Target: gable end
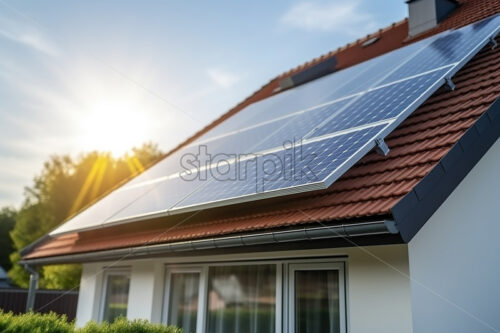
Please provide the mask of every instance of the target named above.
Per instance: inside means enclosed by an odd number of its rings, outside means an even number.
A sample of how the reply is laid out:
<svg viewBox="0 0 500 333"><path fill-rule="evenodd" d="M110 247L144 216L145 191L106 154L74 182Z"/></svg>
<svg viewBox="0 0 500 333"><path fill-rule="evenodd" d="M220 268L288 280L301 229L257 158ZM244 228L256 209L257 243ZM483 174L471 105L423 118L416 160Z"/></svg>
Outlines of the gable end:
<svg viewBox="0 0 500 333"><path fill-rule="evenodd" d="M391 209L392 213L402 237L405 242L409 242L454 190L500 136L500 98L498 98L470 129L469 128L459 140L434 168L405 196Z"/></svg>

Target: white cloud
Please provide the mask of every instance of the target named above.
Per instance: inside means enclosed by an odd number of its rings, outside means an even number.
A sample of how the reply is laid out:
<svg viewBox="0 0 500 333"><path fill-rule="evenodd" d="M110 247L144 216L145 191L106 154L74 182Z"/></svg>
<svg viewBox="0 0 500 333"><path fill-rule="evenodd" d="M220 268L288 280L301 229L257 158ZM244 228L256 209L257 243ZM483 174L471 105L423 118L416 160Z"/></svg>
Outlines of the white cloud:
<svg viewBox="0 0 500 333"><path fill-rule="evenodd" d="M0 36L9 40L23 45L50 56L55 56L59 54L59 49L44 36L31 26L27 25L23 25L8 19L0 17Z"/></svg>
<svg viewBox="0 0 500 333"><path fill-rule="evenodd" d="M355 36L371 32L377 27L376 19L369 13L363 12L359 1L332 1L320 3L312 2L301 2L291 7L280 19L280 23L286 26L312 31L325 31L343 33Z"/></svg>
<svg viewBox="0 0 500 333"><path fill-rule="evenodd" d="M11 157L7 156L3 152L2 161L0 165L0 207L9 206L19 207L22 201L24 189L24 187L32 184L33 177L41 168L44 159L33 156L24 155Z"/></svg>
<svg viewBox="0 0 500 333"><path fill-rule="evenodd" d="M213 81L218 85L224 88L228 88L240 81L240 76L234 73L229 72L221 69L215 68L211 68L206 70L207 74L211 79Z"/></svg>

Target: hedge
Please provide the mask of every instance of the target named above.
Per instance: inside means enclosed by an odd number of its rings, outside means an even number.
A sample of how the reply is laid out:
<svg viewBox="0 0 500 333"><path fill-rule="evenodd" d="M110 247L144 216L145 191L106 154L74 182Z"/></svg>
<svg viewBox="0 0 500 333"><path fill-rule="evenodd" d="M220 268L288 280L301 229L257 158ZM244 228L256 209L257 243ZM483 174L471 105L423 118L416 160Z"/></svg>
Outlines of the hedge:
<svg viewBox="0 0 500 333"><path fill-rule="evenodd" d="M68 322L65 316L60 316L54 313L45 314L31 313L16 315L12 313L4 313L0 308L0 332L5 333L106 333L110 332L113 333L182 333L181 330L175 327L158 324L152 324L145 320L137 320L129 321L124 318L118 318L112 323L105 322L100 324L92 322L81 328L75 328L74 322Z"/></svg>

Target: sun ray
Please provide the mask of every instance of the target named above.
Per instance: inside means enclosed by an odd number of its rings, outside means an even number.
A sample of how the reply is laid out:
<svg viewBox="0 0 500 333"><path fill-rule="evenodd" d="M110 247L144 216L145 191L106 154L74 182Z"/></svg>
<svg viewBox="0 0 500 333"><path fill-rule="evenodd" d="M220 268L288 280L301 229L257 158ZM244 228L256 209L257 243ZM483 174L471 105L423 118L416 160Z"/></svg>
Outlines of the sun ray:
<svg viewBox="0 0 500 333"><path fill-rule="evenodd" d="M82 187L79 192L71 208L70 212L70 216L76 213L81 207L82 203L94 181L94 179L100 167L100 158L98 158L92 167L84 182Z"/></svg>
<svg viewBox="0 0 500 333"><path fill-rule="evenodd" d="M126 163L128 167L128 168L132 175L134 175L138 172L137 171L135 164L131 161L131 159L127 157L128 158L125 158Z"/></svg>
<svg viewBox="0 0 500 333"><path fill-rule="evenodd" d="M140 174L141 173L144 171L144 167L137 157L135 156L133 156L131 157L132 161L136 167Z"/></svg>
<svg viewBox="0 0 500 333"><path fill-rule="evenodd" d="M90 194L90 200L94 200L98 195L100 190L105 171L106 171L108 164L108 158L106 157L99 157L98 162L97 162L99 165L97 175L93 184Z"/></svg>

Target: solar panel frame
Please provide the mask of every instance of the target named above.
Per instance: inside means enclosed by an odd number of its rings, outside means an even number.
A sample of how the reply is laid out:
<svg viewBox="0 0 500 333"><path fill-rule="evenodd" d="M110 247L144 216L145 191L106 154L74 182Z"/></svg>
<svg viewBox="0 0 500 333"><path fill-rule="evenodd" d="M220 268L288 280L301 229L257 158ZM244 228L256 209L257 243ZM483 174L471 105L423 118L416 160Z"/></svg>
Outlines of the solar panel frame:
<svg viewBox="0 0 500 333"><path fill-rule="evenodd" d="M389 66L395 63L399 57L402 57L401 67L403 65L430 44L434 39L439 37L440 34L417 42L391 52L350 67L344 70L338 71L291 89L279 93L251 104L243 109L203 135L196 142L204 142L212 140L220 136L224 136L228 133L243 130L249 125L238 127L242 122L246 124L248 123L261 124L286 116L291 113L301 112L316 107L320 104L328 104L343 99L358 95L374 86L371 76L377 77L378 73L384 76L378 79L375 83L386 77L380 71L370 72L375 68L379 66L381 62L387 61ZM304 92L313 88L322 91L321 97L316 96L313 103L308 104L295 98L299 94L303 100L304 96ZM270 118L269 113L278 112L274 110L285 110L284 115L282 111L278 111L283 114ZM319 89L318 84L323 85L328 84L330 91L323 91ZM361 89L357 78L368 76L370 77L363 80ZM336 88L332 81L341 81L341 85ZM264 114L265 117L256 122L255 121ZM220 130L229 127L225 132ZM351 86L352 82L356 85ZM289 104L293 104L291 108Z"/></svg>
<svg viewBox="0 0 500 333"><path fill-rule="evenodd" d="M231 197L226 199L214 200L210 202L205 202L201 204L192 204L181 206L179 204L169 209L166 215L171 215L196 211L202 209L206 209L224 206L230 204L235 204L258 200L270 198L283 195L289 195L318 190L322 190L328 187L322 179L314 182L310 182L298 185L289 186L285 188L281 188L254 193ZM374 124L353 130L342 132L344 133L339 132L323 137L314 139L304 144L305 145L312 144L330 139L339 136L351 133L355 133L364 129L375 129L379 134L389 125L387 122ZM371 141L367 141L361 148L356 151L358 152L363 151L366 149L372 150L372 148L366 148L371 145ZM350 160L346 159L336 170L340 170L345 168L345 164ZM195 193L203 191L206 187L203 188L194 192Z"/></svg>
<svg viewBox="0 0 500 333"><path fill-rule="evenodd" d="M190 145L204 144L232 134L272 122L282 118L285 119L292 115L307 111L325 105L336 103L340 101L362 95L367 92L375 88L389 76L400 68L403 67L421 52L425 50L432 42L450 32L444 32L393 51L348 68L344 70L330 74L290 90L285 91L249 105L196 140ZM339 75L344 75L351 76L346 81L342 80L342 85L328 92L324 92L323 97L318 101L317 97L314 104L297 106L294 104L291 111L289 106L279 104L285 102L289 104L294 101L293 96L299 95L303 97L304 89L311 89L312 85L316 90L319 82L331 84L330 80ZM403 56L402 61L388 73L380 73L380 70L373 72L370 71L383 63L387 66L396 63L398 58ZM287 110L281 115L275 117L271 117L267 114L276 110ZM242 115L250 125L240 127L232 128L241 122ZM369 76L369 78L365 78L361 84L361 89L359 83L355 80L362 76ZM257 122L252 124L263 112L267 116ZM228 126L231 130L221 133L217 133L220 129ZM227 123L237 119L236 124L230 125ZM356 83L354 88L348 85L352 83ZM249 117L248 111L254 112ZM373 76L377 79L374 82L371 76ZM288 100L292 97L292 101Z"/></svg>
<svg viewBox="0 0 500 333"><path fill-rule="evenodd" d="M56 230L58 235L60 233L65 233L73 231L72 225L78 225L78 230L92 230L101 227L105 221L109 220L109 218L116 214L117 209L110 210L102 209L101 210L89 209L95 205L104 206L105 209L109 202L110 201L119 201L123 204L119 206L120 210L129 205L154 189L159 184L147 184L139 189L139 195L134 195L125 188L121 188L108 194L91 206L76 215L69 220L58 227L53 231L49 232L52 236ZM96 214L101 216L99 220L97 220ZM82 220L87 222L82 226Z"/></svg>
<svg viewBox="0 0 500 333"><path fill-rule="evenodd" d="M441 79L443 75L446 75L451 65L444 68L437 69L427 73L386 85L380 86L369 90L358 96L336 113L331 115L323 121L321 126L316 129L311 130L304 138L309 138L335 132L344 128L357 127L391 118L398 117L401 113L392 113L392 112L406 109L405 105L411 100L412 103L419 100L410 98L415 95L418 96L420 86L427 82L435 82ZM392 88L397 85L397 89ZM430 87L426 84L425 87Z"/></svg>
<svg viewBox="0 0 500 333"><path fill-rule="evenodd" d="M376 139L383 139L404 121L408 116L440 87L447 82L482 48L493 38L500 32L500 23L496 28L489 33L478 43L459 61L452 63L447 71L444 71L440 78L432 84L416 99L406 108L400 112L398 116L388 119L384 122L377 122L385 124L373 139L368 141L349 158L330 174L321 181L298 186L293 186L289 188L260 193L254 195L213 202L192 205L184 207L180 207L176 204L155 214L143 214L139 216L133 216L123 220L113 221L112 225L142 220L145 217L151 218L189 212L198 210L251 201L321 189L326 189L371 150L376 147ZM66 223L51 232L50 235L61 234L74 231L74 230L60 231L68 228L63 228ZM322 140L324 137L313 137L310 142ZM500 18L500 14L484 20L494 20ZM196 188L193 192L200 191L200 188ZM371 126L374 124L369 124L363 127ZM76 230L84 230L84 228L79 228ZM103 221L101 226L107 222ZM206 182L205 186L211 182ZM389 82L387 85L394 84Z"/></svg>
<svg viewBox="0 0 500 333"><path fill-rule="evenodd" d="M337 169L321 182L317 183L312 183L282 190L270 191L255 194L250 197L241 197L209 203L205 203L179 208L174 207L168 210L169 213L183 213L195 210L202 209L213 208L228 204L233 204L269 198L277 196L275 192L280 192L284 195L294 194L309 191L328 188L336 180L356 163L377 145L375 140L372 140L367 143L347 160ZM432 84L427 87L424 92L407 107L389 122L385 128L373 139L383 139L396 128L427 99L470 60L478 51L488 44L492 36L497 35L500 30L499 27L482 40L459 61L452 64L446 65L442 68L431 70L431 72L442 70L441 77ZM388 77L397 70L420 53L422 50L421 48L418 53L408 59L384 77ZM388 83L383 86L395 84L393 83ZM415 76L421 76L426 74L420 74ZM378 86L372 89L380 89ZM379 82L383 82L382 78Z"/></svg>
<svg viewBox="0 0 500 333"><path fill-rule="evenodd" d="M459 61L449 65L444 66L447 70L442 73L441 77L428 87L425 91L397 116L393 118L391 122L372 140L367 143L347 160L343 164L320 183L313 183L288 189L281 191L282 195L287 195L327 188L377 145L375 139L383 139L395 129L426 100L455 74L481 49L488 44L492 36L497 35L500 30L499 27L482 40ZM279 191L272 191L264 192L253 195L251 199L247 197L243 197L203 204L180 208L170 208L169 213L175 212L182 213L200 209L214 208L222 205L231 204L242 203L255 200L259 200L279 196L274 194Z"/></svg>

